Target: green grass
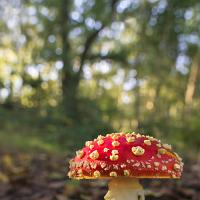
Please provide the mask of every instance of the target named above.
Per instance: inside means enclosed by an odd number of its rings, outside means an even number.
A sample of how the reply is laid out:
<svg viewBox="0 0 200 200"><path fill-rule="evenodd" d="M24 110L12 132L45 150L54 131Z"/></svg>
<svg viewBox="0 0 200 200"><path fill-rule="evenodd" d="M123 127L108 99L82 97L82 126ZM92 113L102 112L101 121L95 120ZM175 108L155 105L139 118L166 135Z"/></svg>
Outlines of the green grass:
<svg viewBox="0 0 200 200"><path fill-rule="evenodd" d="M53 153L61 152L62 151L57 141L52 138L53 135L51 129L47 128L45 124L44 124L36 111L16 110L12 111L0 109L0 150L11 151L15 151L17 150L27 152L38 152L45 151ZM49 133L51 134L46 134Z"/></svg>
<svg viewBox="0 0 200 200"><path fill-rule="evenodd" d="M80 125L68 125L63 123L62 120L53 118L51 115L42 118L37 110L26 110L18 109L9 111L0 108L0 150L11 151L17 151L15 150L26 152L39 152L43 151L53 153L68 153L73 152L79 148L82 147L86 140L90 140L96 136L89 134L88 130L90 128L90 133L91 132L95 132L92 127L86 128Z"/></svg>
<svg viewBox="0 0 200 200"><path fill-rule="evenodd" d="M49 152L54 153L62 152L63 150L64 149L60 148L58 144L55 143L57 142L51 143L49 142L48 138L46 139L42 137L37 136L39 135L24 134L16 132L12 132L4 130L2 131L0 131L0 143L1 149L5 150L12 151L18 150L26 152L32 152L45 151Z"/></svg>

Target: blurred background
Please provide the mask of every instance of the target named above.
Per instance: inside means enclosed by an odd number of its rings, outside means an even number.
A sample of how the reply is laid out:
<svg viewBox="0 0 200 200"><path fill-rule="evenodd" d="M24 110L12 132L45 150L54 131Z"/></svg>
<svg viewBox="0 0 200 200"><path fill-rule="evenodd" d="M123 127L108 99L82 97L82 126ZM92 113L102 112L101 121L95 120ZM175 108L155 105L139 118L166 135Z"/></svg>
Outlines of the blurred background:
<svg viewBox="0 0 200 200"><path fill-rule="evenodd" d="M105 183L69 181L65 176L67 161L74 155L74 151L83 146L86 140L91 140L99 134L122 131L127 132L138 131L144 134L149 134L173 145L185 161L185 175L182 181L163 181L168 187L164 189L160 181L149 182L145 183L154 191L158 188L161 192L150 192L146 199L191 199L195 200L199 199L200 183L200 93L200 2L193 0L100 0L61 0L57 1L49 0L0 0L0 7L0 177L0 198L20 200L29 199L49 200L82 199L102 199L106 190Z"/></svg>

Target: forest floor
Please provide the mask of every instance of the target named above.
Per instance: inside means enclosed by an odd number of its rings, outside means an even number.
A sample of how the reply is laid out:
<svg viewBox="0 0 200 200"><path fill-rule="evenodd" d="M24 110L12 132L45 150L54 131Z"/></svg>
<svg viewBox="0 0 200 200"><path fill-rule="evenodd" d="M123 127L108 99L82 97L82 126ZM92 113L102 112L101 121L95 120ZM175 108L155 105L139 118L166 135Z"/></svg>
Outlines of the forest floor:
<svg viewBox="0 0 200 200"><path fill-rule="evenodd" d="M102 200L107 190L107 182L94 180L82 180L78 181L70 180L66 177L68 165L67 164L71 155L62 156L58 155L52 155L48 153L39 153L31 155L30 153L20 153L12 152L14 153L0 152L0 199L3 200ZM146 200L200 200L200 166L195 163L188 163L185 164L183 177L179 180L161 180L157 179L151 180L142 180L144 187L148 188L146 198Z"/></svg>

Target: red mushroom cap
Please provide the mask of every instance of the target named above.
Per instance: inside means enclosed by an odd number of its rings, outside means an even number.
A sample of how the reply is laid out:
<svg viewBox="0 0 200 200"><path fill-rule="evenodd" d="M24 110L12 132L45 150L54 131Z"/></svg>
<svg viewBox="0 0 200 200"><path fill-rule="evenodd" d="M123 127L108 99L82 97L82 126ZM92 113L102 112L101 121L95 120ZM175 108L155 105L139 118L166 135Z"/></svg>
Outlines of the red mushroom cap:
<svg viewBox="0 0 200 200"><path fill-rule="evenodd" d="M132 133L112 133L105 136L98 136L98 138L93 141L87 141L86 146L82 149L76 152L76 157L70 160L70 170L68 174L70 178L81 179L106 178L117 177L117 176L121 177L125 176L139 178L180 178L183 168L183 164L180 157L176 153L172 151L171 146L167 144L161 144L159 140L149 136Z"/></svg>

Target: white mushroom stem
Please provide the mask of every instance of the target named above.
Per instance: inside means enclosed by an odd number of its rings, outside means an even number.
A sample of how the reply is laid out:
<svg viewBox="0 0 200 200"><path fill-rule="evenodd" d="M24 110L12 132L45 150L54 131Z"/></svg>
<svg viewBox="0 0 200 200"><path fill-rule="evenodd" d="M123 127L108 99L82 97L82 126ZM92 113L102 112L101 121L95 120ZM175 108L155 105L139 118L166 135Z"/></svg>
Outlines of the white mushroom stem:
<svg viewBox="0 0 200 200"><path fill-rule="evenodd" d="M123 178L113 178L109 183L109 189L107 193L104 198L106 200L145 200L143 187L140 184L138 180L139 179L131 178L125 178L121 177Z"/></svg>

